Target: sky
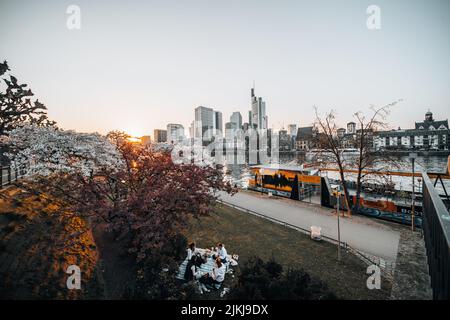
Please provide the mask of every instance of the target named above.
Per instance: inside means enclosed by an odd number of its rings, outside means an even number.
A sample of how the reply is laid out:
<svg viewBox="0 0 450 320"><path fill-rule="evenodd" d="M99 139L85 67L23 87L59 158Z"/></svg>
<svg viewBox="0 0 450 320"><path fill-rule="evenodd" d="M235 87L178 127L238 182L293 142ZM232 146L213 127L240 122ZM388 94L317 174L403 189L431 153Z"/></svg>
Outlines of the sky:
<svg viewBox="0 0 450 320"><path fill-rule="evenodd" d="M392 108L388 120L392 127L412 128L430 108L436 119L448 119L450 103L450 21L450 0L382 0L303 1L273 0L196 0L124 1L74 0L66 1L0 0L0 60L7 60L13 75L30 86L38 99L46 104L50 118L57 121L61 128L104 133L114 129L123 130L135 136L153 135L153 129L166 127L167 123L182 123L187 130L194 117L194 108L201 105L222 111L225 123L234 111L240 111L245 122L250 108L250 89L255 81L257 95L265 100L270 127L277 129L292 123L308 127L314 120L314 104L321 113L334 109L342 126L353 119L353 113L360 111L370 114L370 105L381 106L402 98L401 103ZM67 29L67 8L70 4L80 7L81 29ZM365 24L370 15L366 11L370 4L380 7L380 30L369 30Z"/></svg>

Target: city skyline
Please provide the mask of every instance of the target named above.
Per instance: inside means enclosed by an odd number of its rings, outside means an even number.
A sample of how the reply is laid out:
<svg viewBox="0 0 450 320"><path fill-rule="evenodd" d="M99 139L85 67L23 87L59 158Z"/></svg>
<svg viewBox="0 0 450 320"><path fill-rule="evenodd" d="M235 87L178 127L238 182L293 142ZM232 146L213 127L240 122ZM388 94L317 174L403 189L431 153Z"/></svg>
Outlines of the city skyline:
<svg viewBox="0 0 450 320"><path fill-rule="evenodd" d="M367 111L371 104L384 105L399 99L404 101L393 108L388 120L393 128L407 128L429 109L440 119L447 119L450 96L447 86L450 79L449 42L450 32L445 14L450 8L448 1L419 2L415 1L377 1L381 11L381 30L369 30L366 25L368 1L350 1L339 4L329 1L314 3L287 1L283 7L271 2L252 1L223 3L200 1L188 4L179 1L157 2L133 1L129 3L113 2L105 6L85 1L77 1L81 11L81 30L68 30L66 26L68 3L52 1L38 2L0 1L0 35L3 41L1 59L8 61L13 75L30 86L37 98L48 106L49 116L65 129L105 133L112 130L123 130L135 136L149 135L156 129L165 129L168 123L180 123L187 129L193 120L193 110L198 106L207 106L222 112L224 119L228 119L232 112L239 111L246 120L249 107L248 92L255 80L257 94L265 99L270 128L280 129L294 123L301 127L310 126L314 119L313 104L323 113L335 108L342 126L352 120L352 114L358 110Z"/></svg>

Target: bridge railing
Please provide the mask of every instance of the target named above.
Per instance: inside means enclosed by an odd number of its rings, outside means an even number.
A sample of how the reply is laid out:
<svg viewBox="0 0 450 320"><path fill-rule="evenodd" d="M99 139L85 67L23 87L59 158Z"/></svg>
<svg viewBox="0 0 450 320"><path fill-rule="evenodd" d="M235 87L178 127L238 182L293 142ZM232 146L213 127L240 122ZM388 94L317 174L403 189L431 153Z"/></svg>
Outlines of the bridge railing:
<svg viewBox="0 0 450 320"><path fill-rule="evenodd" d="M442 200L436 191L428 175L424 172L423 177L423 229L429 268L434 299L450 299L450 215Z"/></svg>

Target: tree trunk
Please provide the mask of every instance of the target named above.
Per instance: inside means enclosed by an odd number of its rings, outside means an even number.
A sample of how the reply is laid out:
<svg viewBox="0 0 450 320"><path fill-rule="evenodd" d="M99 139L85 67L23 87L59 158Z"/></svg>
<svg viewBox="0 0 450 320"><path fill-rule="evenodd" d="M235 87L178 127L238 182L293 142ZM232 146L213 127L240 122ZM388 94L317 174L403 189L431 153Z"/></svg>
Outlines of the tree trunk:
<svg viewBox="0 0 450 320"><path fill-rule="evenodd" d="M347 186L344 174L344 170L341 163L339 162L338 162L341 181L343 188L345 199L347 207L347 210L351 216L350 199L350 195L349 195Z"/></svg>
<svg viewBox="0 0 450 320"><path fill-rule="evenodd" d="M355 203L353 207L353 214L358 213L358 211L360 206L361 182L361 172L359 169L357 180L356 188L356 192Z"/></svg>

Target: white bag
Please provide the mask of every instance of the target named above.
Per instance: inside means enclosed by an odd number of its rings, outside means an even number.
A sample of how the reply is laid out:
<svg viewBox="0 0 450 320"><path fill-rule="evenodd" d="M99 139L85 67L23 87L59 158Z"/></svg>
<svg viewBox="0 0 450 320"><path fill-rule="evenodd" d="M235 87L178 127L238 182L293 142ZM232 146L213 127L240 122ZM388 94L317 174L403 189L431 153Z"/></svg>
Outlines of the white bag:
<svg viewBox="0 0 450 320"><path fill-rule="evenodd" d="M319 241L322 239L321 234L321 227L317 226L311 226L311 239Z"/></svg>

